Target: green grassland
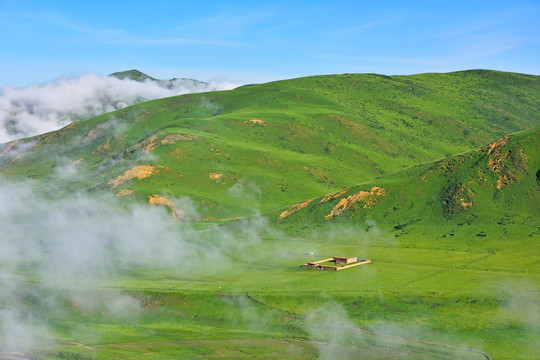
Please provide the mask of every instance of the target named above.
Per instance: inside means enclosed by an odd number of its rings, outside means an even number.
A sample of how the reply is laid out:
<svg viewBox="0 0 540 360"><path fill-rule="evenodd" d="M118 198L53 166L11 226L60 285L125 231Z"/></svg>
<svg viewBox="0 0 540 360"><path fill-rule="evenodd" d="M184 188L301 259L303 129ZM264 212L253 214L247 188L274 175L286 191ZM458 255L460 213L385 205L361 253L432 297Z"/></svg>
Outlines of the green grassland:
<svg viewBox="0 0 540 360"><path fill-rule="evenodd" d="M247 219L175 223L171 228L197 230L194 245L203 255L193 260L181 259L173 268L125 266L116 274L92 283L57 288L21 272L27 291L4 301L22 304L48 324L44 347L30 354L44 359L195 359L199 358L272 359L354 358L383 359L487 359L536 359L539 352L540 264L540 179L539 79L535 76L476 70L456 73L407 76L354 75L319 76L242 87L233 91L188 95L148 102L71 125L59 131L4 145L0 158L0 174L9 179L33 177L50 196L70 196L68 191L135 191L120 200L148 202L148 195L160 194L174 199L189 195L201 218L251 216L255 207L266 215L252 221L264 225L251 229ZM334 256L356 256L373 262L339 272L300 268L301 264ZM138 165L155 165L155 173L142 179L132 178L117 186L108 182ZM62 167L79 170L62 177ZM236 246L223 246L224 233ZM83 304L87 298L96 298L91 307ZM206 254L218 250L218 260ZM50 297L63 306L51 306Z"/></svg>
<svg viewBox="0 0 540 360"><path fill-rule="evenodd" d="M5 145L0 153L0 174L7 178L25 177L53 180L60 188L78 191L111 189L109 182L135 166L143 164L156 166L153 176L125 181L112 190L117 193L125 189L135 190L127 199L147 200L149 195L158 194L192 198L202 218L215 217L220 218L250 214L254 208L265 212L302 200L330 192L419 164L477 148L510 133L538 125L540 82L537 76L477 70L454 73L388 77L379 75L355 74L310 77L242 87L232 91L192 94L147 102L85 121L74 123L58 131ZM74 167L85 175L78 178L66 177L58 181L58 169ZM48 185L45 190L55 193Z"/></svg>
<svg viewBox="0 0 540 360"><path fill-rule="evenodd" d="M44 301L40 305L57 342L57 347L35 354L43 358L58 358L61 353L67 358L101 359L180 358L279 358L302 359L356 356L379 359L412 359L423 358L446 359L483 359L482 355L461 349L480 350L497 359L534 359L538 352L538 327L533 317L538 306L539 271L538 258L538 234L531 237L527 229L512 224L504 230L494 227L479 244L474 233L486 228L473 225L466 231L443 227L416 227L406 234L396 231L350 229L343 225L329 225L326 230L294 237L262 232L260 241L224 254L231 259L226 264L191 267L179 262L177 270L131 269L89 289L80 288L82 294L101 294L104 300L101 306L88 309L73 300L66 300L63 309L51 312ZM301 269L300 264L335 254L347 254L369 257L373 263L338 272ZM126 306L121 313L113 312L108 304L119 292L137 299L137 307ZM210 231L205 241L210 247L214 240ZM454 232L451 241L440 234ZM239 230L238 242L251 242L241 236ZM433 344L456 346L460 349L441 347ZM355 329L374 331L376 335Z"/></svg>
<svg viewBox="0 0 540 360"><path fill-rule="evenodd" d="M533 236L540 221L538 206L540 199L540 128L536 128L509 135L476 150L430 163L420 165L327 195L312 199L293 206L283 212L274 214L276 221L285 227L299 223L305 226L310 223L315 227L323 227L328 223L373 221L389 225L405 234L413 225L429 225L433 224L466 227L475 224L490 226L495 225L503 228L513 224L531 228ZM484 237L486 232L479 232L477 237Z"/></svg>

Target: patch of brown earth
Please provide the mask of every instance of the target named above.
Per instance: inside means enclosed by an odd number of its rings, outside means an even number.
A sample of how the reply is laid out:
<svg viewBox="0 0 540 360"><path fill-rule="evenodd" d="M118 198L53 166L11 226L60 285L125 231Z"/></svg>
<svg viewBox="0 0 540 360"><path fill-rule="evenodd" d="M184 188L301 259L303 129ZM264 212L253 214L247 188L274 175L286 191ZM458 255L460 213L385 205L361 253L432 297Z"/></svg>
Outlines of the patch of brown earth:
<svg viewBox="0 0 540 360"><path fill-rule="evenodd" d="M323 203L332 200L341 196L346 193L350 189L346 189L334 193L325 195L321 200L320 203Z"/></svg>
<svg viewBox="0 0 540 360"><path fill-rule="evenodd" d="M18 155L11 161L12 163L18 160L24 156L24 153L22 153Z"/></svg>
<svg viewBox="0 0 540 360"><path fill-rule="evenodd" d="M499 174L499 178L497 181L497 189L501 189L510 184L518 181L515 170L527 171L527 166L526 161L528 156L524 153L522 148L519 152L508 150L503 152L503 148L509 143L510 135L497 140L493 143L479 149L477 151L487 151L489 156L488 163L488 167L493 171Z"/></svg>
<svg viewBox="0 0 540 360"><path fill-rule="evenodd" d="M302 203L296 204L291 206L286 210L279 215L280 219L282 219L292 214L293 214L306 207L314 200L312 199Z"/></svg>
<svg viewBox="0 0 540 360"><path fill-rule="evenodd" d="M500 174L497 183L497 189L500 189L512 182L517 180L514 173L509 169L506 168L505 163L508 157L508 153L503 153L502 148L508 143L510 136L506 136L489 145L488 153L490 157L488 161L488 165L491 170L496 172Z"/></svg>
<svg viewBox="0 0 540 360"><path fill-rule="evenodd" d="M244 121L244 123L248 123L252 126L258 126L256 125L263 126L264 126L265 122L264 120L260 119L252 119Z"/></svg>
<svg viewBox="0 0 540 360"><path fill-rule="evenodd" d="M471 207L473 204L472 200L471 202L466 202L466 199L462 198L459 200L461 201L461 205L465 208L467 207Z"/></svg>
<svg viewBox="0 0 540 360"><path fill-rule="evenodd" d="M216 181L220 180L224 175L225 174L219 173L209 173L209 178Z"/></svg>
<svg viewBox="0 0 540 360"><path fill-rule="evenodd" d="M6 154L10 152L20 141L18 140L8 145L4 148L0 150L0 157L2 157Z"/></svg>
<svg viewBox="0 0 540 360"><path fill-rule="evenodd" d="M169 199L163 196L156 194L152 194L154 195L149 196L149 203L153 205L161 205L165 206L169 208L173 216L176 221L188 220L192 220L188 218L183 213L179 211L173 202Z"/></svg>
<svg viewBox="0 0 540 360"><path fill-rule="evenodd" d="M155 149L158 145L156 142L157 138L157 136L154 136L149 139L141 144L141 146L146 153L147 151L147 153Z"/></svg>
<svg viewBox="0 0 540 360"><path fill-rule="evenodd" d="M500 139L489 145L487 146L489 147L488 154L500 153L503 147L507 145L511 136L509 135Z"/></svg>
<svg viewBox="0 0 540 360"><path fill-rule="evenodd" d="M127 170L121 175L115 179L111 179L108 183L112 187L110 188L115 188L120 185L129 180L136 178L141 180L150 176L157 172L159 168L163 168L162 166L140 165L128 170Z"/></svg>
<svg viewBox="0 0 540 360"><path fill-rule="evenodd" d="M111 143L111 137L109 137L104 143L97 146L96 147L92 152L94 154L106 154L110 153Z"/></svg>
<svg viewBox="0 0 540 360"><path fill-rule="evenodd" d="M81 158L77 160L72 163L72 166L76 166L77 165L83 161L84 161L84 158Z"/></svg>
<svg viewBox="0 0 540 360"><path fill-rule="evenodd" d="M134 190L130 189L125 189L121 190L118 194L117 192L116 196L121 197L133 194L134 192Z"/></svg>
<svg viewBox="0 0 540 360"><path fill-rule="evenodd" d="M347 197L341 199L334 207L328 215L325 215L326 218L330 218L339 215L350 208L358 202L363 202L364 204L363 208L372 208L377 202L380 197L386 195L387 190L381 187L374 186L370 191L360 191Z"/></svg>
<svg viewBox="0 0 540 360"><path fill-rule="evenodd" d="M465 185L462 185L459 192L459 201L460 203L463 208L472 207L476 198L475 192L469 188Z"/></svg>
<svg viewBox="0 0 540 360"><path fill-rule="evenodd" d="M465 184L455 184L445 188L441 197L444 215L448 220L453 218L464 210L473 206L474 206L476 199L476 195L475 191L470 188ZM468 183L474 183L473 181Z"/></svg>
<svg viewBox="0 0 540 360"><path fill-rule="evenodd" d="M179 141L191 141L198 138L194 135L184 134L171 134L162 139L158 141L158 136L154 136L144 142L140 145L146 152L150 152L160 145L169 144L173 144Z"/></svg>

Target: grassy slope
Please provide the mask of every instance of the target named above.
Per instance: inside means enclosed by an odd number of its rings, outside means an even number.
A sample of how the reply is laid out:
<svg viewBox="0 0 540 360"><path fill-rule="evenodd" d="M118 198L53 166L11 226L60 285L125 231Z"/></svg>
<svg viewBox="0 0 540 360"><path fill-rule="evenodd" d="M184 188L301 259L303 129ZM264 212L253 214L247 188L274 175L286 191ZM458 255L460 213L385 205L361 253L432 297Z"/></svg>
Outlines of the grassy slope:
<svg viewBox="0 0 540 360"><path fill-rule="evenodd" d="M312 359L318 354L323 358L352 356L359 353L368 358L391 359L453 359L457 358L482 359L478 354L388 339L348 330L342 326L309 319L253 303L245 297L246 291L257 300L295 312L308 314L385 334L481 350L498 359L535 359L538 349L534 312L539 304L537 295L540 272L537 256L539 234L531 236L529 228L509 224L503 228L472 224L466 228L453 225L411 227L407 233L375 227L368 228L331 224L324 228L303 232L294 237L273 233L263 234L259 242L238 233L239 250L225 253L231 260L215 269L210 261L193 270L180 264L181 272L152 269L134 269L104 283L104 289L91 289L95 294L112 288L137 297L142 305L141 310L118 317L107 306L85 311L69 301L64 311L50 316L51 327L66 353L84 353L94 359L113 359L123 355L132 358L210 358L228 355L234 358L277 358ZM339 272L330 272L300 269L303 262L340 254L372 258L371 264ZM215 245L211 231L204 241ZM71 342L90 346L94 350L87 350ZM487 231L486 237L474 237L482 230ZM324 357L324 351L333 355Z"/></svg>
<svg viewBox="0 0 540 360"><path fill-rule="evenodd" d="M538 174L540 167L540 128L514 134L474 151L432 163L420 165L349 189L347 193L321 203L319 197L306 207L280 220L278 228L286 232L263 232L259 241L243 236L241 223L238 234L239 249L225 251L231 262L189 270L185 268L179 273L148 269L127 272L103 284L135 296L141 301L142 311L117 319L106 306L87 313L67 303L68 315L56 320L53 326L62 345L51 353L69 358L82 353L90 358L105 359L122 357L175 358L210 358L214 357L307 359L358 356L381 359L410 359L423 358L446 359L481 359L482 355L453 348L442 348L411 341L390 339L347 329L346 325L410 339L480 350L498 359L535 359L538 352L535 312L539 305L540 264L537 257L540 236ZM341 272L330 272L298 269L300 264L332 255L354 255L373 259L371 264ZM358 192L371 190L375 185L388 191L367 208L359 201L342 213L331 218L325 217L341 199ZM258 304L248 299L246 293L257 300L296 313L290 313ZM210 246L216 242L211 230L202 241ZM339 323L331 323L303 317L300 312ZM81 349L81 343L92 348Z"/></svg>
<svg viewBox="0 0 540 360"><path fill-rule="evenodd" d="M115 77L119 79L129 79L143 82L146 80L151 80L156 81L159 79L156 79L135 69L131 69L133 70L129 70L120 72L116 72L109 75L110 76Z"/></svg>
<svg viewBox="0 0 540 360"><path fill-rule="evenodd" d="M364 181L334 199L320 203L321 198L279 221L279 229L261 233L256 241L237 224L238 249L225 250L230 262L191 269L179 264L179 272L154 269L130 269L89 291L97 293L115 289L139 298L142 310L117 316L108 307L86 310L67 302L64 311L52 312L30 296L23 300L41 307L60 346L49 351L49 358L98 359L133 358L285 358L302 359L358 356L380 359L455 358L482 359L479 354L381 338L253 303L245 293L260 301L298 313L305 313L386 334L482 350L498 359L536 359L538 326L534 321L540 283L538 209L539 131L537 127L538 78L513 74L477 72L387 78L375 75L352 75L308 78L242 88L232 92L193 95L156 101L115 113L118 122L110 123L105 115L38 138L42 145L5 167L3 173L9 176L29 175L47 179L58 160L47 157L44 151L65 151L75 158L84 157L83 166L91 171L89 178L77 178L72 184L97 182L100 189L111 178L137 163L130 158L136 151L135 146L157 135L184 134L183 141L157 146L142 163L160 164L169 168L152 177L124 185L137 190L140 197L155 192L181 195L186 188L196 200L206 199L228 204L231 209L246 209L233 198L225 202L227 189L239 180L255 182L271 200L262 199L263 208L307 199ZM373 263L338 273L299 269L301 263L334 255L348 255L372 258ZM376 185L386 191L365 209L360 201L339 215L324 218L344 196L371 191ZM484 149L425 164L388 175L383 173L472 149L522 128L532 128ZM311 160L314 168L332 175L332 182L303 169ZM225 173L222 182L203 181L211 171ZM210 230L200 241L214 247L217 239ZM113 137L110 127L90 133L100 123L121 127ZM255 118L265 120L264 126L244 121ZM114 157L121 161L106 168L105 163ZM109 148L95 147L109 139ZM425 101L414 98L422 90ZM309 130L309 139L299 136ZM288 185L279 187L278 178ZM504 186L497 189L502 176Z"/></svg>
<svg viewBox="0 0 540 360"><path fill-rule="evenodd" d="M420 165L358 185L340 191L331 196L326 196L313 199L302 208L296 204L275 216L281 225L300 223L311 223L315 226L321 226L333 222L359 222L372 221L405 231L409 225L419 224L426 225L439 224L466 226L478 224L505 226L511 224L535 227L540 223L540 152L540 127L506 136L490 144L473 151L434 162Z"/></svg>
<svg viewBox="0 0 540 360"><path fill-rule="evenodd" d="M114 192L127 188L135 190L131 198L145 199L153 193L193 198L203 217L210 216L226 217L245 214L255 207L266 211L425 162L478 147L508 133L538 125L540 81L534 76L488 71L468 71L458 73L387 77L378 75L343 75L310 77L242 87L232 91L188 95L148 102L82 122L75 123L61 130L19 142L14 149L35 145L18 158L8 152L0 158L0 173L9 177L22 176L57 180L57 168L70 166L75 160L82 159L76 166L80 170L88 170L83 179L78 179L71 187L79 189L104 189L109 187L108 182L137 164L161 165L156 174L141 181L133 180L115 188ZM70 187L68 178L60 185Z"/></svg>

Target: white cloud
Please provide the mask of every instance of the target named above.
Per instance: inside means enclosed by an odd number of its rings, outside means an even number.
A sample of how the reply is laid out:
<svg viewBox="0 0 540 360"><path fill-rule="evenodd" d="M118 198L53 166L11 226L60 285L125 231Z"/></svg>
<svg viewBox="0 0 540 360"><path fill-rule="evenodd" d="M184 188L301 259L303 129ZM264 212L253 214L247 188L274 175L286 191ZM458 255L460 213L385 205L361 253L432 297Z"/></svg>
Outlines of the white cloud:
<svg viewBox="0 0 540 360"><path fill-rule="evenodd" d="M178 79L172 82L170 86L164 86L152 81L139 82L127 79L122 80L112 77L87 74L76 78L64 78L41 85L34 84L23 88L17 88L6 86L0 89L0 143L6 142L47 132L56 130L72 122L88 118L123 108L138 102L189 93L233 89L240 84L225 82L200 83Z"/></svg>

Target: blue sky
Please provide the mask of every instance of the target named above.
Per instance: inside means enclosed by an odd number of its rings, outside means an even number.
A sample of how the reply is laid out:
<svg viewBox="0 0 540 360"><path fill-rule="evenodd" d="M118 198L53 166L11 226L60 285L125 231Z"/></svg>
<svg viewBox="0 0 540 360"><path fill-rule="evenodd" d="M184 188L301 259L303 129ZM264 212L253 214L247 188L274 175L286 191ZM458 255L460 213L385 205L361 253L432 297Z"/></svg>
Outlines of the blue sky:
<svg viewBox="0 0 540 360"><path fill-rule="evenodd" d="M365 73L406 74L429 72L443 72L476 68L484 68L540 75L540 1L523 0L503 1L279 1L99 1L46 1L0 0L0 85L23 86L33 82L45 82L61 76L69 76L92 72L102 74L136 68L157 78L188 77L204 80L215 78L248 83L310 75L353 72Z"/></svg>

